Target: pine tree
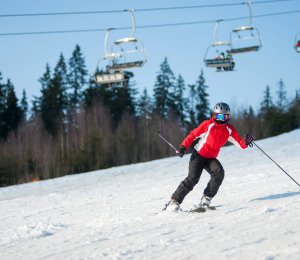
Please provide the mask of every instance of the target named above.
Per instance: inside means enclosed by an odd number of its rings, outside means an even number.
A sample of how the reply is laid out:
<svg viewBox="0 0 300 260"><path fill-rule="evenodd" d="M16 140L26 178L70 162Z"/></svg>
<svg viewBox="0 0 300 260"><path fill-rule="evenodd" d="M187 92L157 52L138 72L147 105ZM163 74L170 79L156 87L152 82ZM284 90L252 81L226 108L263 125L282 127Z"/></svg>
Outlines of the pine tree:
<svg viewBox="0 0 300 260"><path fill-rule="evenodd" d="M28 104L27 97L25 89L23 89L21 103L20 102L21 106L22 116L22 120L26 121L27 117L28 109Z"/></svg>
<svg viewBox="0 0 300 260"><path fill-rule="evenodd" d="M294 126L294 123L292 114L289 114L287 110L287 101L285 87L282 79L278 82L279 89L277 93L278 97L277 105L275 106L272 102L270 91L268 85L264 93L264 98L261 104L260 114L262 121L264 125L264 132L263 137L276 135L292 130Z"/></svg>
<svg viewBox="0 0 300 260"><path fill-rule="evenodd" d="M300 127L300 90L296 90L295 92L295 96L291 102L291 103L287 112L286 113L288 118L290 118L291 130L295 129Z"/></svg>
<svg viewBox="0 0 300 260"><path fill-rule="evenodd" d="M185 113L187 105L187 102L185 98L184 97L185 87L185 83L183 78L179 73L179 75L176 82L174 90L174 100L172 104L170 104L170 108L172 108L175 113L175 114L179 119L182 125L184 124L185 120Z"/></svg>
<svg viewBox="0 0 300 260"><path fill-rule="evenodd" d="M42 99L45 94L46 90L47 92L50 87L51 79L51 70L49 65L47 62L46 66L46 70L42 77L39 80L39 81L41 85L41 97L34 97L34 99L32 102L32 108L33 116L35 116L39 113L41 112L41 107Z"/></svg>
<svg viewBox="0 0 300 260"><path fill-rule="evenodd" d="M86 80L87 72L84 58L79 45L76 45L75 49L72 54L72 56L69 61L68 83L70 88L71 92L69 95L70 105L70 110L73 110L79 107L83 97L82 94L83 89L87 81Z"/></svg>
<svg viewBox="0 0 300 260"><path fill-rule="evenodd" d="M197 124L196 119L195 105L196 95L196 85L194 84L190 84L189 86L188 84L189 90L189 94L190 92L189 99L189 129L191 129L195 128Z"/></svg>
<svg viewBox="0 0 300 260"><path fill-rule="evenodd" d="M292 102L292 104L289 111L292 116L295 123L295 128L300 127L300 89L298 90L296 90L295 97Z"/></svg>
<svg viewBox="0 0 300 260"><path fill-rule="evenodd" d="M261 130L261 137L264 138L271 135L273 127L273 122L274 118L276 115L276 110L272 100L272 98L269 85L267 85L266 88L263 93L263 99L261 103L259 115L261 122L263 126Z"/></svg>
<svg viewBox="0 0 300 260"><path fill-rule="evenodd" d="M0 138L6 138L10 131L15 130L16 130L21 120L22 114L21 108L18 104L18 99L17 99L13 84L12 83L8 78L7 83L3 83L2 80L3 80L1 72L0 73Z"/></svg>
<svg viewBox="0 0 300 260"><path fill-rule="evenodd" d="M16 130L22 118L22 111L19 105L18 104L18 100L15 92L14 87L10 80L8 80L7 83L7 92L6 107L4 115L5 128L5 132L4 137L6 137L10 131L15 130Z"/></svg>
<svg viewBox="0 0 300 260"><path fill-rule="evenodd" d="M271 97L270 89L269 85L267 85L265 90L263 94L264 94L263 97L263 101L261 103L260 111L263 115L264 114L270 110L273 106L272 95Z"/></svg>
<svg viewBox="0 0 300 260"><path fill-rule="evenodd" d="M287 94L285 84L284 85L283 79L280 79L279 83L278 81L278 89L277 94L278 98L277 103L277 107L278 107L281 112L282 110L282 112L287 110L287 103L288 105Z"/></svg>
<svg viewBox="0 0 300 260"><path fill-rule="evenodd" d="M254 129L255 115L255 113L251 105L248 110L244 110L243 117L244 121L243 127L245 132L248 132L253 133Z"/></svg>
<svg viewBox="0 0 300 260"><path fill-rule="evenodd" d="M157 76L156 81L154 88L154 108L161 116L165 118L167 117L170 104L173 104L175 100L175 93L173 92L175 84L175 77L169 65L166 57L160 66L160 71L159 71Z"/></svg>
<svg viewBox="0 0 300 260"><path fill-rule="evenodd" d="M105 96L109 98L109 100L105 101L104 99L104 103L108 103L109 108L114 122L117 124L122 117L122 116L125 112L130 115L135 115L136 113L135 112L137 104L136 103L135 96L137 93L136 89L133 83L132 84L132 79L135 75L131 72L125 71L125 81L120 84L114 84L111 88L106 91L110 94Z"/></svg>
<svg viewBox="0 0 300 260"><path fill-rule="evenodd" d="M46 88L42 90L41 105L41 114L46 130L54 136L55 136L59 127L63 127L65 120L67 108L68 106L66 89L67 85L67 70L65 60L62 54L61 54L58 62L54 70L53 78L50 81Z"/></svg>
<svg viewBox="0 0 300 260"><path fill-rule="evenodd" d="M90 108L96 103L100 103L107 105L109 105L103 101L109 99L105 97L107 95L106 86L101 84L101 85L96 83L94 79L94 77L90 77L88 84L88 86L83 92L83 102L86 107Z"/></svg>
<svg viewBox="0 0 300 260"><path fill-rule="evenodd" d="M6 95L7 90L7 86L4 84L3 84L2 80L3 80L1 72L0 73L0 138L2 138L4 137L6 132L5 127L5 123L4 118L6 107L6 99L7 93Z"/></svg>
<svg viewBox="0 0 300 260"><path fill-rule="evenodd" d="M89 86L84 92L84 103L88 108L92 108L96 103L101 103L105 107L109 109L115 128L125 112L130 115L135 115L137 106L136 97L137 91L134 84L132 81L134 74L128 71L124 71L124 76L125 80L123 82L111 84L96 84L91 78Z"/></svg>
<svg viewBox="0 0 300 260"><path fill-rule="evenodd" d="M209 102L208 98L209 94L208 95L207 90L208 86L205 84L205 80L203 70L201 70L201 72L196 83L196 88L197 94L196 99L197 103L195 107L196 107L196 118L198 122L196 123L200 123L204 120L210 117L210 113Z"/></svg>
<svg viewBox="0 0 300 260"><path fill-rule="evenodd" d="M39 81L41 85L41 89L42 91L48 88L49 88L49 86L51 82L51 69L48 63L46 65L46 70L42 77L39 80Z"/></svg>
<svg viewBox="0 0 300 260"><path fill-rule="evenodd" d="M138 102L137 111L137 115L138 117L149 118L153 110L153 107L152 100L146 88L144 88L143 92Z"/></svg>

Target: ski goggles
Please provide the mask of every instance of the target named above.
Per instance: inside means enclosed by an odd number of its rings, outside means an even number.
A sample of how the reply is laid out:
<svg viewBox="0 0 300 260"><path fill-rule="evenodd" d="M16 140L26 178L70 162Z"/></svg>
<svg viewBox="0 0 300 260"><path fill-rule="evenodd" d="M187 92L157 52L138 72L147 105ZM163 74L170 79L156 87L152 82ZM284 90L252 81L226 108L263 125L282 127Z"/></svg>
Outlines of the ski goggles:
<svg viewBox="0 0 300 260"><path fill-rule="evenodd" d="M215 113L215 119L221 121L225 121L229 119L229 114L227 114Z"/></svg>

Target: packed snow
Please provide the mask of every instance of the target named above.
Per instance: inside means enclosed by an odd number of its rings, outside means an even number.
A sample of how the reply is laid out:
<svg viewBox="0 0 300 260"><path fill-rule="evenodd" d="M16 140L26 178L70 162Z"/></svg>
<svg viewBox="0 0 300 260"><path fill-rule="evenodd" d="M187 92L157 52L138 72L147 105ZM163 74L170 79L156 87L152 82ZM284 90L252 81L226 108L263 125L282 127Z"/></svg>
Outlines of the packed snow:
<svg viewBox="0 0 300 260"><path fill-rule="evenodd" d="M171 212L161 211L179 184L187 176L189 153L182 158L176 156L154 161L101 170L93 172L26 184L0 188L0 259L159 259L277 259L300 260L300 189L296 184L256 147L242 150L232 146L222 148L219 158L225 168L225 179L217 195L212 202L218 210L204 213ZM300 178L300 129L285 134L255 142L264 150L285 170L299 182ZM204 171L198 185L187 196L182 204L183 210L188 210L200 201L203 191L209 179L209 175Z"/></svg>

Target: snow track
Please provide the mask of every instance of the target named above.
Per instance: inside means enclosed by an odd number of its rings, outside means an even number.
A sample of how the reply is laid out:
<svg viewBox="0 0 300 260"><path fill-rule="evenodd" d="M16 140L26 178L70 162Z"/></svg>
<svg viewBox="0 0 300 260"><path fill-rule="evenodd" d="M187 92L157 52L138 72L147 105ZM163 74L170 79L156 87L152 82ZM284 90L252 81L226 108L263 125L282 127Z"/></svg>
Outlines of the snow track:
<svg viewBox="0 0 300 260"><path fill-rule="evenodd" d="M182 212L177 213L163 212L161 210L187 172L189 155L185 155L182 159L175 157L144 163L119 167L40 182L8 187L0 189L0 259L170 259L277 259L298 260L300 252L300 190L288 177L255 147L243 151L231 146L223 148L219 158L225 168L225 179L218 194L213 200L213 205L217 206L219 210L199 214ZM283 135L256 142L292 176L300 182L300 129ZM204 171L200 182L186 198L181 206L187 210L199 201L208 180L208 174Z"/></svg>

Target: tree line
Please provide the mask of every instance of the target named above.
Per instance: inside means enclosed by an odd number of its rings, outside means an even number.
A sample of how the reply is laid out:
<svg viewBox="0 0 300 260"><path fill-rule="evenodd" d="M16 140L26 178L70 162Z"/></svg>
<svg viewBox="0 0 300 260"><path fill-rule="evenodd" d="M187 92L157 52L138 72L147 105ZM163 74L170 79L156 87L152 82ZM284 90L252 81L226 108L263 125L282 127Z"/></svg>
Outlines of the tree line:
<svg viewBox="0 0 300 260"><path fill-rule="evenodd" d="M134 73L125 70L125 79L123 83L103 84L96 84L93 76L87 71L84 56L78 44L67 61L61 52L54 70L46 63L44 74L38 79L41 87L39 96L33 97L32 106L28 105L25 89L20 101L17 97L11 79L5 81L0 71L0 186L16 184L37 180L42 180L70 174L85 172L120 165L147 161L174 155L173 151L158 138L155 133L158 129L175 144L179 144L186 134L204 120L211 116L211 105L209 101L208 86L205 79L203 71L201 71L194 84L186 84L182 75L175 76L166 57L163 61L157 73L152 95L149 94L146 87L139 94L134 81ZM288 100L283 79L278 82L277 100L273 100L270 87L266 86L259 111L255 112L251 106L232 116L232 120L241 133L252 131L257 139L279 134L300 127L300 91L296 91L295 96L292 100Z"/></svg>

